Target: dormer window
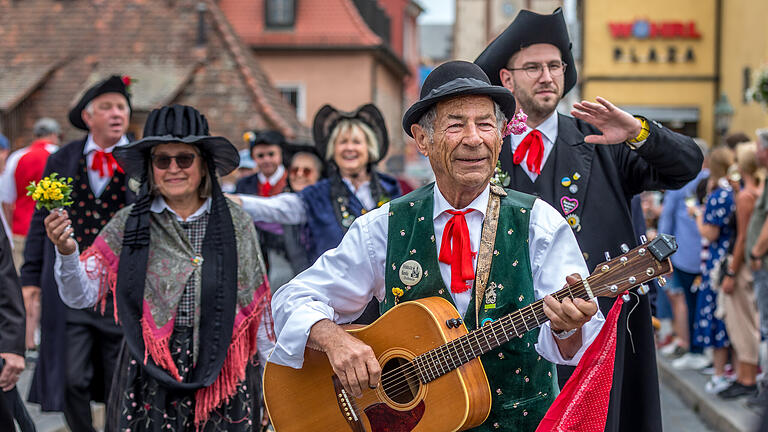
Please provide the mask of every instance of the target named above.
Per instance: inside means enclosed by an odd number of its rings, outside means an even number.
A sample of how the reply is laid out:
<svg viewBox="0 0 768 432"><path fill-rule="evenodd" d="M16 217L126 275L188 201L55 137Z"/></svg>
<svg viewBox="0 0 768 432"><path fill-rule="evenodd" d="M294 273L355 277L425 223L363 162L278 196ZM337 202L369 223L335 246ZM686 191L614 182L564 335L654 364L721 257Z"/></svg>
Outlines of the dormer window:
<svg viewBox="0 0 768 432"><path fill-rule="evenodd" d="M278 29L290 29L294 27L296 14L296 0L265 0L265 26L267 30Z"/></svg>

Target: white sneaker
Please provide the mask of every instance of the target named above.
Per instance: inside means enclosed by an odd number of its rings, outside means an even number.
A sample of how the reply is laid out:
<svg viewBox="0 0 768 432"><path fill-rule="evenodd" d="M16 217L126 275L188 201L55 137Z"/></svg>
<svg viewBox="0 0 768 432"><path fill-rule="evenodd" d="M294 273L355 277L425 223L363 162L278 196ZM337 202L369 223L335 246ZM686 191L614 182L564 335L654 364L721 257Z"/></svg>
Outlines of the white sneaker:
<svg viewBox="0 0 768 432"><path fill-rule="evenodd" d="M686 353L681 357L672 361L671 365L675 369L681 370L682 369L688 369L699 370L705 368L710 365L710 360L706 356L702 354Z"/></svg>
<svg viewBox="0 0 768 432"><path fill-rule="evenodd" d="M716 394L730 386L731 382L727 377L723 376L713 375L711 379L706 383L705 388L705 392L712 394Z"/></svg>

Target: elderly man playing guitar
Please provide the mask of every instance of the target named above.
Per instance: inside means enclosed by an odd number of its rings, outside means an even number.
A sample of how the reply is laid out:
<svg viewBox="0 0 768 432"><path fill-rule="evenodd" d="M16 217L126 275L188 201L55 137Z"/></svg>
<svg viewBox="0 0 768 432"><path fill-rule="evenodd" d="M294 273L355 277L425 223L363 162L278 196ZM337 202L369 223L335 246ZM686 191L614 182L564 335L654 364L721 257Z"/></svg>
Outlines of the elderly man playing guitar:
<svg viewBox="0 0 768 432"><path fill-rule="evenodd" d="M551 295L566 285L573 287L589 274L571 228L554 208L535 197L490 184L499 155L505 123L515 112L514 96L505 88L491 85L485 73L473 63L454 61L439 66L426 79L419 99L405 114L402 125L432 166L437 181L357 218L338 247L323 254L312 267L278 290L272 301L277 342L265 378L267 404L277 431L302 429L281 424L276 415L282 408L271 403L270 394L285 391L287 382L271 379L270 368L307 369L311 356L330 364L324 379L337 385L328 392L350 428L313 430L485 430L534 431L557 394L554 363L576 365L605 322L595 301L565 297L560 301ZM380 352L336 323L352 322L374 296L379 299L381 313L431 298L437 309L450 303L456 318L441 321L441 327L475 329L500 324L510 313L529 308L538 301L540 314L516 323L511 338L508 330L467 341L467 345L445 345L434 352L458 356L459 360L442 364L438 360L386 361L397 356L409 360L422 353L413 348L397 347ZM440 415L429 413L443 404L428 399L445 391L435 387L425 390L426 384L438 386L446 369L460 370L463 382L477 381L486 390L490 412L474 413L451 407L452 399L471 399L472 395L442 394L445 411ZM382 334L396 339L427 342L419 320L405 318L379 329ZM317 427L323 419L313 417L328 406L302 406L292 417ZM481 363L477 361L459 364L478 355L488 379L469 372L468 365ZM296 402L319 385L305 377L306 388L289 397ZM440 422L457 414L465 422L451 426ZM411 371L400 385L392 381L399 371ZM439 344L452 340L446 336Z"/></svg>

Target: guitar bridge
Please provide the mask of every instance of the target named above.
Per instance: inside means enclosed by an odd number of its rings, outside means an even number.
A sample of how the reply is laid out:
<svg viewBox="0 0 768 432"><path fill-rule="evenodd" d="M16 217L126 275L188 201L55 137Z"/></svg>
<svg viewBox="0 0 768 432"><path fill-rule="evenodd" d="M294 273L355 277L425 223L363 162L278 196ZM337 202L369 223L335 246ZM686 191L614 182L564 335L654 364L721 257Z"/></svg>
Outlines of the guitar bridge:
<svg viewBox="0 0 768 432"><path fill-rule="evenodd" d="M343 414L352 431L357 432L365 432L363 424L360 419L356 410L356 407L352 398L342 386L338 377L334 375L332 378L333 383L336 394L336 398L340 412Z"/></svg>

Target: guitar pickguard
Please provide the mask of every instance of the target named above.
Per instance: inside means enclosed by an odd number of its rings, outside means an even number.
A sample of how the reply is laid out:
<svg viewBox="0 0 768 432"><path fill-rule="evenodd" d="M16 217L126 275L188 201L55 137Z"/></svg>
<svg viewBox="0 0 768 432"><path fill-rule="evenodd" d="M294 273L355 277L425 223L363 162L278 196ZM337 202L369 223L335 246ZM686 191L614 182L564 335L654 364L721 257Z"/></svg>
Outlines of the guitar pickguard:
<svg viewBox="0 0 768 432"><path fill-rule="evenodd" d="M425 404L423 400L411 410L407 411L401 411L395 410L383 403L375 404L365 409L365 413L370 423L372 432L409 432L414 429L421 419L425 411Z"/></svg>

